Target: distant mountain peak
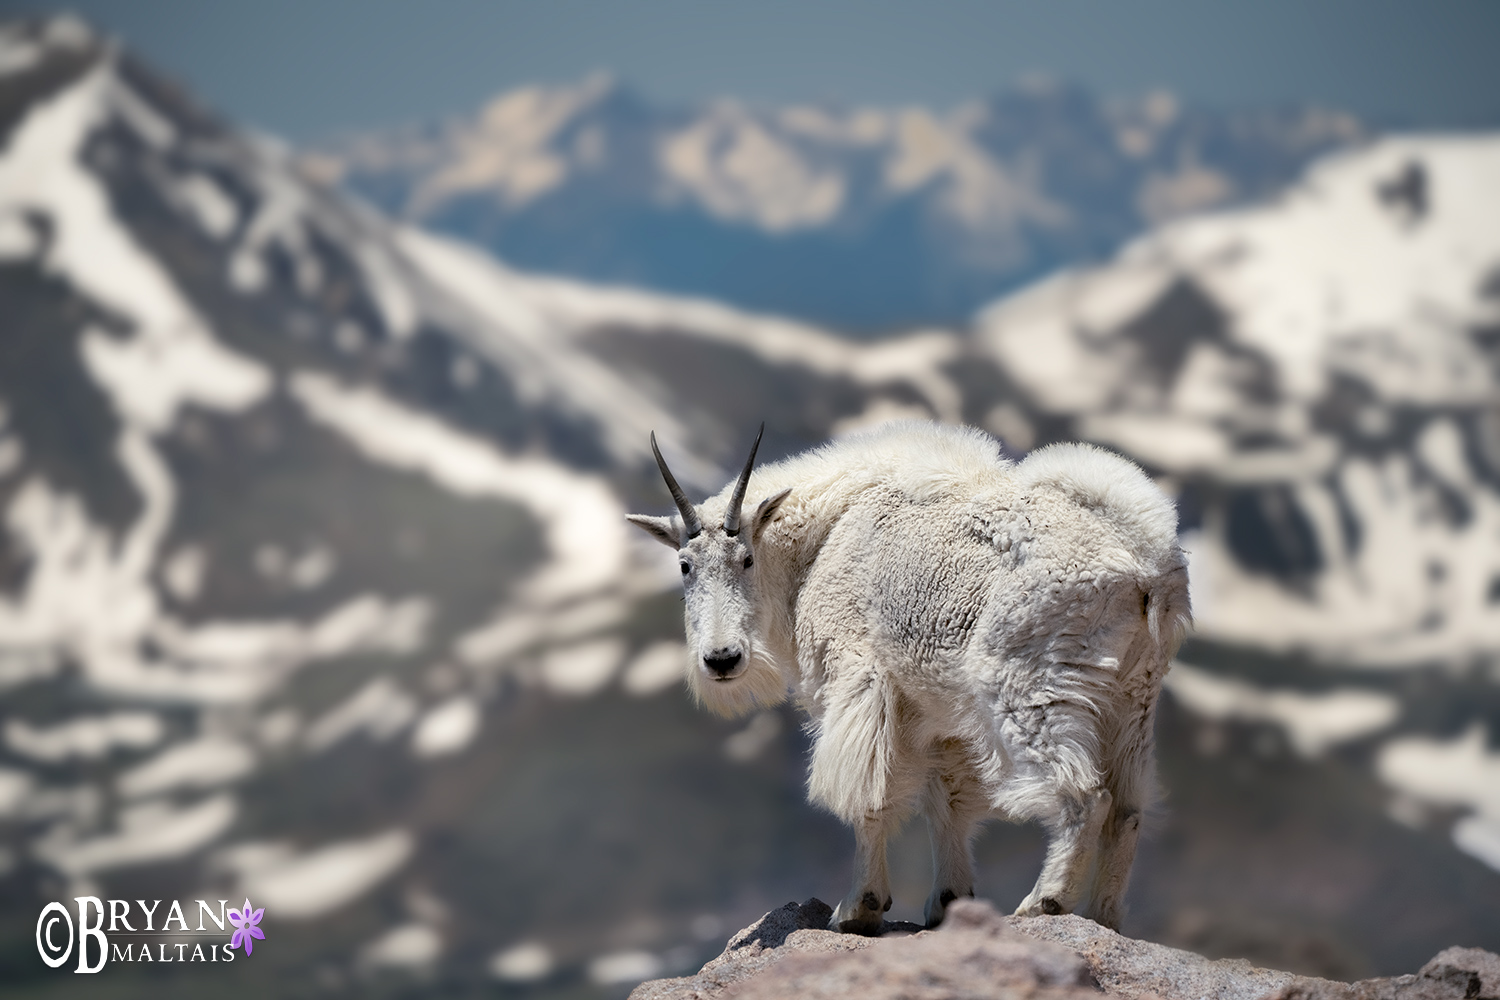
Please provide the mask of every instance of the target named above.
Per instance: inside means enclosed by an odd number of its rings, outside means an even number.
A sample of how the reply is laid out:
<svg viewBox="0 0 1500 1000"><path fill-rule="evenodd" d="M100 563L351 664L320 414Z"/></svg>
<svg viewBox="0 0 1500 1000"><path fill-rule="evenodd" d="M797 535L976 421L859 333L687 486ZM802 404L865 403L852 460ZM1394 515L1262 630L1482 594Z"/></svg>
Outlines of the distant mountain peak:
<svg viewBox="0 0 1500 1000"><path fill-rule="evenodd" d="M406 218L472 239L525 268L696 294L867 332L962 319L984 301L1057 267L1098 259L1149 225L1191 212L1257 198L1290 181L1314 155L1358 141L1365 131L1351 116L1311 108L1208 113L1160 92L1133 99L1101 99L1072 84L1027 85L947 110L910 107L763 106L725 99L674 108L650 103L607 76L567 86L525 87L495 97L475 114L430 127L404 127L333 139L307 155L318 171ZM818 273L831 294L791 276Z"/></svg>

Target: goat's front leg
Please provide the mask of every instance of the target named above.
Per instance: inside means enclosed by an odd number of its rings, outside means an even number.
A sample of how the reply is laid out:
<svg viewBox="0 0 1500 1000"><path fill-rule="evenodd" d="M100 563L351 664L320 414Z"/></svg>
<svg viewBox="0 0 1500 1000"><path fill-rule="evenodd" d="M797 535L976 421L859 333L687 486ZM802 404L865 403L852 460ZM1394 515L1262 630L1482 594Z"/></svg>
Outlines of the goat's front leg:
<svg viewBox="0 0 1500 1000"><path fill-rule="evenodd" d="M1043 869L1033 889L1016 910L1016 916L1069 913L1078 905L1087 887L1086 882L1097 855L1101 830L1112 805L1112 795L1107 789L1099 788L1078 796L1065 798L1049 824L1050 839Z"/></svg>
<svg viewBox="0 0 1500 1000"><path fill-rule="evenodd" d="M869 814L855 824L856 848L853 885L849 893L834 911L828 927L832 930L870 935L879 933L885 913L892 906L886 852L887 830L886 817L881 813Z"/></svg>

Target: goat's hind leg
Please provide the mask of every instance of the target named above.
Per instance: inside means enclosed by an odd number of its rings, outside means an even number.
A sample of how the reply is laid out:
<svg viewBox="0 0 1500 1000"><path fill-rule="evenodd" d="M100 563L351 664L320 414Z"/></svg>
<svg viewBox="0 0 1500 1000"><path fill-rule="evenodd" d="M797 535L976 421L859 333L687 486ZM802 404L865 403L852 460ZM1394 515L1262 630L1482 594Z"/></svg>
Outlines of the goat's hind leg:
<svg viewBox="0 0 1500 1000"><path fill-rule="evenodd" d="M1097 788L1088 792L1062 798L1056 813L1047 823L1050 836L1046 858L1037 883L1015 912L1019 916L1071 913L1082 899L1097 855L1101 831L1112 805L1112 795L1106 788Z"/></svg>
<svg viewBox="0 0 1500 1000"><path fill-rule="evenodd" d="M1116 803L1109 811L1102 828L1097 869L1091 906L1093 919L1103 925L1117 930L1123 911L1123 904L1136 851L1142 817L1141 810L1124 803Z"/></svg>
<svg viewBox="0 0 1500 1000"><path fill-rule="evenodd" d="M887 862L888 813L883 810L868 814L859 822L855 823L856 848L853 885L848 895L835 909L829 923L829 929L848 933L879 934L885 915L892 905Z"/></svg>
<svg viewBox="0 0 1500 1000"><path fill-rule="evenodd" d="M988 798L967 762L965 748L957 743L940 748L936 767L925 791L924 811L928 824L933 856L934 878L931 892L924 908L924 917L927 928L935 927L942 921L948 905L956 899L974 896L972 849L971 844L976 823L991 811Z"/></svg>
<svg viewBox="0 0 1500 1000"><path fill-rule="evenodd" d="M1100 924L1118 929L1141 828L1144 805L1152 799L1155 786L1155 757L1152 736L1153 713L1148 710L1142 713L1133 733L1129 733L1123 750L1112 764L1114 801L1101 831L1100 850L1092 895L1091 914Z"/></svg>

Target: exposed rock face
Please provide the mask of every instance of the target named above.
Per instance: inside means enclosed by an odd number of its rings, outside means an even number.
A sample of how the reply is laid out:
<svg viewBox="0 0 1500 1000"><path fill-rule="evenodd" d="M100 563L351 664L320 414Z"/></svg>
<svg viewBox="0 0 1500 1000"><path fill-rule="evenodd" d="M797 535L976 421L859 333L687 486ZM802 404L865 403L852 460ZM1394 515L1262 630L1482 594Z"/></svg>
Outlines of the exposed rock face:
<svg viewBox="0 0 1500 1000"><path fill-rule="evenodd" d="M1243 960L1210 960L1196 954L1127 938L1077 915L1006 918L986 903L964 900L954 903L942 928L929 932L908 924L890 924L881 938L862 937L825 930L832 908L815 898L803 904L789 903L732 937L723 953L694 976L643 983L629 1000L714 1000L721 997L762 1000L784 997L926 1000L992 997L1076 1000L1103 995L1145 1000L1500 1000L1500 955L1478 949L1452 948L1439 954L1416 974L1348 984L1255 967Z"/></svg>

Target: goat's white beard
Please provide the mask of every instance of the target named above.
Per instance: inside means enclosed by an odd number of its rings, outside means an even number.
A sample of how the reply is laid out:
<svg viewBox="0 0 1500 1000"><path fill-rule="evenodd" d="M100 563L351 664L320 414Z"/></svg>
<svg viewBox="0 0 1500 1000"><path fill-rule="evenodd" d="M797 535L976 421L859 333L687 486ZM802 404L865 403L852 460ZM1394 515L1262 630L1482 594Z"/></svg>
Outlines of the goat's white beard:
<svg viewBox="0 0 1500 1000"><path fill-rule="evenodd" d="M787 682L775 663L757 654L750 658L745 670L735 678L725 681L711 679L696 662L689 669L689 686L697 702L716 714L728 717L745 715L759 707L768 707L781 703L787 697Z"/></svg>

